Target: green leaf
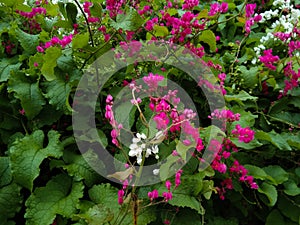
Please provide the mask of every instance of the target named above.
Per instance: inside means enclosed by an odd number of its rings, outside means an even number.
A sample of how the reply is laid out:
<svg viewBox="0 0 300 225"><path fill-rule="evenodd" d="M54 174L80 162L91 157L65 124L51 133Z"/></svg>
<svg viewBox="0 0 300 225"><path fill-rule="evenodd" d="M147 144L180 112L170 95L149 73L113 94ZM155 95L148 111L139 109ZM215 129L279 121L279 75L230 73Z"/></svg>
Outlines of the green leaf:
<svg viewBox="0 0 300 225"><path fill-rule="evenodd" d="M82 214L78 214L75 216L83 219L90 225L95 225L104 224L113 220L114 216L114 215L108 207L100 204L101 205L96 205L90 208L86 213Z"/></svg>
<svg viewBox="0 0 300 225"><path fill-rule="evenodd" d="M176 189L173 193L176 194L182 194L192 196L198 196L201 191L203 187L203 173L196 173L198 174L188 175L183 175L181 178L181 183Z"/></svg>
<svg viewBox="0 0 300 225"><path fill-rule="evenodd" d="M9 163L9 158L7 157L0 157L0 188L4 186L9 184L12 180L11 169Z"/></svg>
<svg viewBox="0 0 300 225"><path fill-rule="evenodd" d="M83 186L81 182L75 182L69 177L63 174L60 174L49 181L45 187L37 188L34 192L28 199L25 204L27 208L25 215L26 220L26 224L31 225L38 225L43 224L48 225L52 224L57 214L61 215L65 217L70 218L76 211L76 206L79 202L79 200L83 195Z"/></svg>
<svg viewBox="0 0 300 225"><path fill-rule="evenodd" d="M0 82L2 82L7 81L12 73L16 73L19 69L22 63L19 62L18 57L14 57L12 58L5 58L1 59L0 64Z"/></svg>
<svg viewBox="0 0 300 225"><path fill-rule="evenodd" d="M295 182L296 181L290 180L286 181L288 182L283 183L284 187L285 187L284 192L285 193L288 195L293 196L295 196L300 195L300 189Z"/></svg>
<svg viewBox="0 0 300 225"><path fill-rule="evenodd" d="M44 134L42 130L38 130L33 133L15 141L11 146L9 150L11 162L11 167L14 179L18 183L27 189L32 190L33 186L33 182L39 175L40 170L39 166L45 158L52 157L58 158L62 156L62 147L59 140L59 133L55 131L50 131L48 134L48 145L44 149Z"/></svg>
<svg viewBox="0 0 300 225"><path fill-rule="evenodd" d="M274 206L276 204L278 195L277 192L276 188L272 185L265 182L263 182L262 185L259 186L258 192L264 194L268 198L269 202L268 201L267 205L272 206Z"/></svg>
<svg viewBox="0 0 300 225"><path fill-rule="evenodd" d="M178 161L179 157L177 156L170 155L167 159L167 161L163 164L160 166L159 173L159 175L161 180L166 180L169 176L170 178L169 174L172 166Z"/></svg>
<svg viewBox="0 0 300 225"><path fill-rule="evenodd" d="M86 33L80 34L78 34L73 38L72 43L72 48L75 49L79 49L84 47L88 45L89 39L89 34L87 31Z"/></svg>
<svg viewBox="0 0 300 225"><path fill-rule="evenodd" d="M252 100L250 101L255 101L259 98L257 97L255 97L250 95L246 92L243 90L238 93L240 94L234 95L225 95L225 100L228 102L235 101L241 105L243 105L243 101Z"/></svg>
<svg viewBox="0 0 300 225"><path fill-rule="evenodd" d="M14 96L18 99L20 99L22 108L25 110L25 114L28 119L32 119L40 112L42 108L45 103L45 101L40 91L38 82L36 83L31 83L31 80L22 73L18 73L16 74L12 74L10 79L8 83L8 91L10 92L14 92Z"/></svg>
<svg viewBox="0 0 300 225"><path fill-rule="evenodd" d="M259 179L264 180L266 179L268 175L267 174L264 170L259 167L252 165L246 164L248 165L244 165L244 166L247 170L248 171L248 175L250 175L254 177L255 179Z"/></svg>
<svg viewBox="0 0 300 225"><path fill-rule="evenodd" d="M126 12L124 13L126 14L118 14L116 18L116 22L112 21L111 22L111 26L116 29L120 29L124 30L133 31L137 30L144 22L143 20L136 10L132 8L130 8L130 10Z"/></svg>
<svg viewBox="0 0 300 225"><path fill-rule="evenodd" d="M184 207L188 207L197 211L199 214L204 215L204 209L201 205L201 204L195 197L187 195L181 194L174 194L172 200L168 201L169 204L175 206Z"/></svg>
<svg viewBox="0 0 300 225"><path fill-rule="evenodd" d="M273 184L276 185L281 184L286 181L287 181L289 176L287 172L279 166L277 165L271 165L267 167L264 167L263 170L270 176L274 179Z"/></svg>
<svg viewBox="0 0 300 225"><path fill-rule="evenodd" d="M300 218L300 214L298 213L300 212L299 199L297 202L293 201L297 199L293 198L295 199L293 200L288 197L281 195L280 196L278 200L278 208L282 214L294 222L299 223Z"/></svg>
<svg viewBox="0 0 300 225"><path fill-rule="evenodd" d="M285 222L283 217L279 211L280 210L275 209L273 210L272 210L270 214L268 216L266 220L266 221L265 225L281 225L285 224Z"/></svg>
<svg viewBox="0 0 300 225"><path fill-rule="evenodd" d="M168 28L164 26L154 25L153 32L156 37L166 37L169 33L168 29L166 29Z"/></svg>
<svg viewBox="0 0 300 225"><path fill-rule="evenodd" d="M237 147L249 150L253 149L257 149L256 148L261 146L264 145L256 140L255 139L248 143L241 142L236 138L231 138L231 140Z"/></svg>
<svg viewBox="0 0 300 225"><path fill-rule="evenodd" d="M66 4L66 9L67 17L69 21L72 25L76 23L76 19L78 11L76 5L70 2L69 2L67 3Z"/></svg>
<svg viewBox="0 0 300 225"><path fill-rule="evenodd" d="M80 180L84 179L87 186L89 187L93 185L97 180L101 180L102 178L90 165L91 162L93 162L93 166L97 166L97 167L101 166L97 154L91 150L90 150L81 155L77 155L73 154L66 159L67 163L67 165L63 165L62 167L67 170L69 175L74 176L78 179L75 180ZM101 169L105 171L104 165L102 165Z"/></svg>
<svg viewBox="0 0 300 225"><path fill-rule="evenodd" d="M21 188L20 186L19 186L15 183L10 183L12 184L0 188L0 223L2 224L6 224L7 219L12 218L14 218L15 214L16 213L21 209L22 203L22 196L20 192Z"/></svg>
<svg viewBox="0 0 300 225"><path fill-rule="evenodd" d="M103 11L101 4L99 2L95 2L94 0L92 7L90 7L90 12L92 16L96 17L101 18L102 14L102 9Z"/></svg>
<svg viewBox="0 0 300 225"><path fill-rule="evenodd" d="M167 214L166 216L162 216L162 218L168 218L168 220L172 221L171 225L202 225L201 220L201 216L195 210L187 209L189 208L184 208L180 210L179 211L174 217L173 215L171 216Z"/></svg>
<svg viewBox="0 0 300 225"><path fill-rule="evenodd" d="M245 66L240 66L239 68L241 72L241 76L244 81L243 86L247 88L254 88L258 83L258 67L252 67L248 70Z"/></svg>
<svg viewBox="0 0 300 225"><path fill-rule="evenodd" d="M266 133L268 132L260 131L259 131L255 133L255 138L259 140L262 140L267 141L274 145L276 147L281 150L287 150L291 151L292 150L290 146L288 144L281 136L281 135L272 130L273 131Z"/></svg>
<svg viewBox="0 0 300 225"><path fill-rule="evenodd" d="M201 41L209 45L210 46L210 50L211 52L215 52L217 47L216 44L216 38L214 33L210 30L204 30L200 36L198 37L198 41Z"/></svg>
<svg viewBox="0 0 300 225"><path fill-rule="evenodd" d="M35 54L33 53L37 52L36 48L39 44L39 35L35 35L29 34L25 32L20 29L17 29L16 32L17 37L19 41L25 52L25 53L30 54Z"/></svg>
<svg viewBox="0 0 300 225"><path fill-rule="evenodd" d="M45 53L43 56L43 60L44 62L42 67L41 70L42 75L46 78L47 81L51 81L55 79L56 77L55 73L54 72L54 68L55 68L57 64L57 60L62 54L61 49L57 47L51 47L47 49L46 49Z"/></svg>
<svg viewBox="0 0 300 225"><path fill-rule="evenodd" d="M56 110L60 110L64 112L66 114L71 114L72 110L71 107L69 103L69 96L71 91L71 87L69 83L67 83L61 79L57 79L52 81L42 83L42 86L46 88L45 93L45 97L49 99L49 104L53 105L54 106Z"/></svg>
<svg viewBox="0 0 300 225"><path fill-rule="evenodd" d="M107 184L96 185L91 188L88 192L90 198L93 202L97 204L101 204L110 208L114 210L113 212L116 213L119 211L120 206L118 203L118 197L117 195L118 191L119 190L114 187L112 187L109 183L105 183Z"/></svg>

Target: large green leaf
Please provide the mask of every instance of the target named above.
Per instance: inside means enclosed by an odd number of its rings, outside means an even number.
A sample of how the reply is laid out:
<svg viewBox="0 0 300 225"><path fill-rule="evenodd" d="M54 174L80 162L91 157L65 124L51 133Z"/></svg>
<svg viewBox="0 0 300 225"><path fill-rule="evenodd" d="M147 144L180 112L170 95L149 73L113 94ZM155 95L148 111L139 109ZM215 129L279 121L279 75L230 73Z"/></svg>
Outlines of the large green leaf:
<svg viewBox="0 0 300 225"><path fill-rule="evenodd" d="M138 29L144 22L143 20L136 10L132 8L130 8L126 13L122 14L118 14L116 18L116 22L112 21L111 22L111 26L116 29L121 29L130 31L134 31Z"/></svg>
<svg viewBox="0 0 300 225"><path fill-rule="evenodd" d="M267 167L264 167L263 169L267 174L273 178L272 180L274 185L282 184L284 182L288 180L289 174L281 167L277 165L271 165Z"/></svg>
<svg viewBox="0 0 300 225"><path fill-rule="evenodd" d="M32 35L25 32L20 29L17 29L16 31L17 37L19 41L25 52L25 53L29 54L33 54L37 51L36 48L39 44L39 35Z"/></svg>
<svg viewBox="0 0 300 225"><path fill-rule="evenodd" d="M48 134L48 145L44 148L44 134L42 130L38 130L33 133L15 141L11 146L9 150L11 162L11 167L14 179L18 183L29 190L33 190L33 182L39 175L40 170L39 166L45 158L52 157L58 158L62 156L62 152L63 148L59 140L60 136L58 132L54 131L50 131Z"/></svg>
<svg viewBox="0 0 300 225"><path fill-rule="evenodd" d="M253 165L244 165L244 166L247 170L248 171L248 175L250 175L257 179L265 180L268 176L266 172L261 168Z"/></svg>
<svg viewBox="0 0 300 225"><path fill-rule="evenodd" d="M258 192L263 194L267 197L268 201L268 202L265 203L270 206L274 206L276 204L278 195L277 191L275 187L275 186L272 185L265 182L263 183L259 186Z"/></svg>
<svg viewBox="0 0 300 225"><path fill-rule="evenodd" d="M45 53L43 56L43 60L44 62L42 67L41 70L42 75L46 78L47 81L51 81L55 79L56 77L55 72L54 74L54 69L57 65L57 60L61 55L61 48L57 47L51 47L47 49L46 49Z"/></svg>
<svg viewBox="0 0 300 225"><path fill-rule="evenodd" d="M67 165L63 165L62 167L67 170L69 175L74 176L78 179L80 180L84 179L87 186L91 186L97 181L102 180L100 175L91 167L89 163L93 162L94 167L95 166L101 166L96 153L91 150L81 155L77 155L73 154L68 156L67 163ZM100 168L105 171L104 165Z"/></svg>
<svg viewBox="0 0 300 225"><path fill-rule="evenodd" d="M174 206L184 207L188 207L197 211L198 213L203 215L204 213L204 209L201 204L195 197L187 195L181 194L174 194L173 198L168 203Z"/></svg>
<svg viewBox="0 0 300 225"><path fill-rule="evenodd" d="M14 217L16 212L18 212L21 208L22 200L22 196L20 192L21 188L20 186L15 183L10 183L12 184L0 188L0 224L6 225L7 219L12 218Z"/></svg>
<svg viewBox="0 0 300 225"><path fill-rule="evenodd" d="M7 157L0 157L0 188L4 186L9 184L12 180L11 170L10 167L9 162L9 158Z"/></svg>
<svg viewBox="0 0 300 225"><path fill-rule="evenodd" d="M255 138L259 140L266 141L270 142L272 144L276 147L281 150L292 150L288 143L285 140L281 135L272 130L271 132L257 131L255 134Z"/></svg>
<svg viewBox="0 0 300 225"><path fill-rule="evenodd" d="M8 86L8 90L9 92L13 92L15 97L18 99L20 99L22 108L25 110L25 114L28 119L32 119L40 112L43 107L44 103L45 105L45 100L42 95L39 88L39 84L38 82L34 83L30 82L32 81L22 73L17 73L15 74L11 74L11 78L9 79Z"/></svg>
<svg viewBox="0 0 300 225"><path fill-rule="evenodd" d="M300 217L300 205L299 196L297 200L297 198L292 199L281 194L278 200L278 208L283 215L287 217L294 222L298 223L299 225Z"/></svg>
<svg viewBox="0 0 300 225"><path fill-rule="evenodd" d="M214 33L210 30L204 30L200 36L198 37L198 41L201 41L209 45L211 51L214 52L215 52L217 47L216 44L216 38Z"/></svg>
<svg viewBox="0 0 300 225"><path fill-rule="evenodd" d="M71 87L70 84L61 79L57 79L52 81L42 83L42 86L46 88L45 93L45 97L49 100L49 104L53 105L56 109L62 111L66 114L71 114L72 110L70 105L69 102L69 96L71 91Z"/></svg>
<svg viewBox="0 0 300 225"><path fill-rule="evenodd" d="M88 209L88 211L82 214L79 214L75 216L80 218L84 219L89 225L95 225L104 224L113 220L114 216L114 215L108 207L104 205L98 204L100 205L95 205L92 207Z"/></svg>
<svg viewBox="0 0 300 225"><path fill-rule="evenodd" d="M80 34L78 34L73 38L72 43L72 47L73 49L77 49L85 47L87 44L88 46L89 38L89 34L87 31L86 33Z"/></svg>
<svg viewBox="0 0 300 225"><path fill-rule="evenodd" d="M18 57L14 57L12 58L5 58L1 59L0 66L0 82L6 81L8 80L11 73L13 72L17 72L19 69L21 65L21 64L18 59Z"/></svg>
<svg viewBox="0 0 300 225"><path fill-rule="evenodd" d="M83 195L83 186L81 182L75 182L69 177L63 174L60 174L49 181L45 187L37 188L30 196L26 202L26 207L27 207L25 216L26 220L26 224L31 225L39 225L41 224L48 225L52 224L57 214L61 215L65 217L70 218L76 211L76 207L79 202L79 200Z"/></svg>
<svg viewBox="0 0 300 225"><path fill-rule="evenodd" d="M118 190L114 187L113 187L108 183L106 184L96 185L91 188L88 193L89 193L89 196L92 201L97 204L102 204L111 208L112 208L117 211L119 210L120 206L118 203L118 195L117 197Z"/></svg>
<svg viewBox="0 0 300 225"><path fill-rule="evenodd" d="M254 88L255 86L258 82L258 67L252 67L248 70L245 66L240 66L239 68L241 72L241 76L244 80L244 81L243 85L247 88Z"/></svg>

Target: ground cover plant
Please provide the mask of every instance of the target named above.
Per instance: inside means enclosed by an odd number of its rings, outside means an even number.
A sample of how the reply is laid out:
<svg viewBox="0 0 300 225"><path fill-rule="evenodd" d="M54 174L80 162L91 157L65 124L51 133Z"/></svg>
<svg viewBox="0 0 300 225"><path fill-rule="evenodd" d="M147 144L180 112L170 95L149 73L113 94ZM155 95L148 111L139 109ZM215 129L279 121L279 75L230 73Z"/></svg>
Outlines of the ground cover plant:
<svg viewBox="0 0 300 225"><path fill-rule="evenodd" d="M247 1L233 0L224 1L172 0L168 1L154 0L93 0L89 1L75 0L53 1L41 0L0 0L0 56L0 224L25 224L30 225L67 224L82 225L111 224L250 225L300 225L300 61L300 1L278 0Z"/></svg>

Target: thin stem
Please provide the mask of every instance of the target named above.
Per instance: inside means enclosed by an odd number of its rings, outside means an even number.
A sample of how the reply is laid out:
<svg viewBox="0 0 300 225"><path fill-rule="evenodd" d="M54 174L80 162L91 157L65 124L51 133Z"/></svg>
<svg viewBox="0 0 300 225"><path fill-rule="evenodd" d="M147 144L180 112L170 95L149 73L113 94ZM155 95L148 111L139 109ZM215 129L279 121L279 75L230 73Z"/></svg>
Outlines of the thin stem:
<svg viewBox="0 0 300 225"><path fill-rule="evenodd" d="M85 12L84 11L78 1L79 0L74 0L76 4L80 10L82 14L84 17L85 21L86 21L89 34L91 43L94 48L94 44L93 37L89 22L87 17L86 16Z"/></svg>

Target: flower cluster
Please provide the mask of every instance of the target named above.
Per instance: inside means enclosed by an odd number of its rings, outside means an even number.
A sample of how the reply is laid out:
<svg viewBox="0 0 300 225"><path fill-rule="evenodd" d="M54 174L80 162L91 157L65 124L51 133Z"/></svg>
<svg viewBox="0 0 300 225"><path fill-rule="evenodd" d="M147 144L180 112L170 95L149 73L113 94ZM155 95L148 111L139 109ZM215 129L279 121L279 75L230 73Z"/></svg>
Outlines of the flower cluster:
<svg viewBox="0 0 300 225"><path fill-rule="evenodd" d="M259 22L262 18L262 16L260 15L256 15L253 17L252 17L254 13L254 11L256 7L256 3L252 4L246 4L245 11L246 11L246 15L245 30L247 34L249 34L251 30L251 26L253 26L255 22Z"/></svg>
<svg viewBox="0 0 300 225"><path fill-rule="evenodd" d="M263 54L265 55L259 57L260 61L268 68L271 70L276 70L276 66L272 65L275 63L279 61L279 56L276 56L272 55L272 49L267 49L269 50L264 50Z"/></svg>
<svg viewBox="0 0 300 225"><path fill-rule="evenodd" d="M136 157L137 159L137 164L141 165L143 156L143 153L145 153L145 158L148 158L151 154L155 155L155 159L159 159L159 154L158 156L159 149L157 145L151 145L151 148L148 144L146 139L147 139L146 135L142 133L138 133L135 135L137 136L132 139L132 143L129 147L130 150L128 154L129 154L130 157ZM159 139L159 138L161 134L159 131L155 136L155 139Z"/></svg>
<svg viewBox="0 0 300 225"><path fill-rule="evenodd" d="M173 198L173 196L172 192L173 191L180 185L181 181L181 177L183 170L182 171L181 169L177 171L175 175L175 186L174 188L171 192L171 188L172 184L170 180L168 180L165 182L165 186L167 189L167 191L162 193L162 197L163 197L165 202L167 202ZM151 202L156 199L160 197L159 196L158 190L154 189L153 191L149 192L148 193L148 198L149 198Z"/></svg>
<svg viewBox="0 0 300 225"><path fill-rule="evenodd" d="M217 14L218 13L226 13L228 10L228 4L229 3L225 2L220 3L222 4L216 3L211 4L209 13L208 14L209 16L213 16Z"/></svg>
<svg viewBox="0 0 300 225"><path fill-rule="evenodd" d="M111 132L112 142L114 144L118 147L119 145L119 141L118 143L117 137L119 136L120 130L121 128L122 130L122 124L118 124L114 117L113 108L113 97L110 95L108 95L106 99L105 116L105 118L109 120L109 122L113 128Z"/></svg>
<svg viewBox="0 0 300 225"><path fill-rule="evenodd" d="M51 47L52 46L62 46L60 47L64 48L69 44L72 42L73 36L72 34L69 35L65 36L64 35L62 39L61 39L57 37L53 37L50 41L47 42L43 45L41 45L37 46L37 51L40 52L44 52L45 50L46 49Z"/></svg>
<svg viewBox="0 0 300 225"><path fill-rule="evenodd" d="M232 130L232 134L237 135L240 142L248 143L254 139L254 136L255 132L248 127L244 128L243 128L238 124L236 125L234 130Z"/></svg>

